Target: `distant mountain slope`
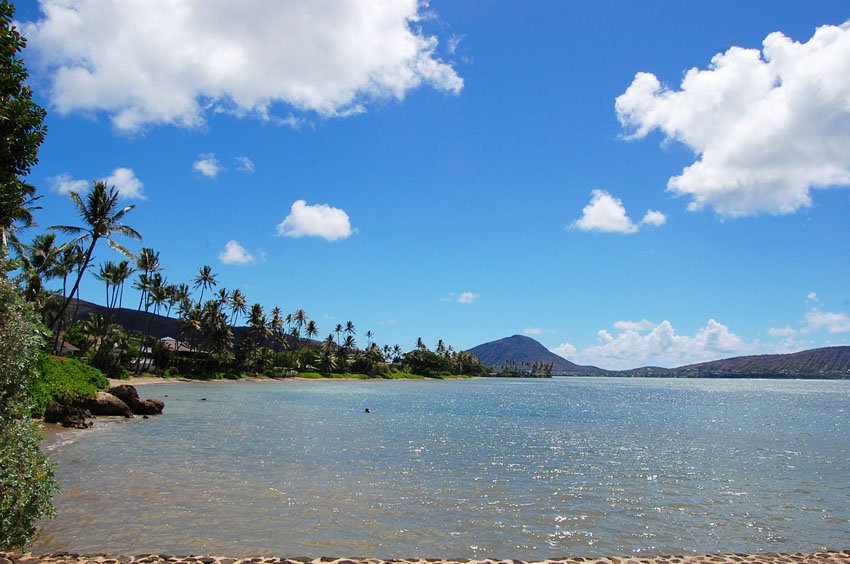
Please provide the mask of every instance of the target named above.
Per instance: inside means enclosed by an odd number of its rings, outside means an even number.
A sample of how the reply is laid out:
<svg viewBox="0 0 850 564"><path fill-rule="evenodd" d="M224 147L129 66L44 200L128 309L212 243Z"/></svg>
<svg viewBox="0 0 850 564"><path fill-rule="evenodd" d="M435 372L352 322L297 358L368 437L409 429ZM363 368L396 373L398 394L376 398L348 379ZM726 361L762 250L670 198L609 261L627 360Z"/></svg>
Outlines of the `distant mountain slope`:
<svg viewBox="0 0 850 564"><path fill-rule="evenodd" d="M507 364L512 364L521 369L535 362L553 363L553 374L601 374L606 372L599 368L591 366L581 366L573 363L551 352L534 339L519 334L509 337L479 345L469 350L484 364L490 368L497 369Z"/></svg>
<svg viewBox="0 0 850 564"><path fill-rule="evenodd" d="M177 318L150 313L146 316L145 312L127 308L115 308L111 313L113 321L120 324L130 333L143 333L146 319L148 323L148 334L157 338L171 337L180 338L180 326ZM77 309L75 299L68 307L69 315L73 316L76 310L76 320L83 321L88 319L91 313L107 314L107 309L101 305L81 300ZM236 343L242 339L249 329L245 326L230 326ZM311 339L306 339L302 337L299 342L301 346L311 345L316 347L320 346L322 342ZM172 316L176 311L172 310Z"/></svg>
<svg viewBox="0 0 850 564"><path fill-rule="evenodd" d="M749 376L788 377L799 377L850 378L850 346L835 346L808 350L795 353L767 355L745 356L689 365L673 369L671 375L697 377Z"/></svg>

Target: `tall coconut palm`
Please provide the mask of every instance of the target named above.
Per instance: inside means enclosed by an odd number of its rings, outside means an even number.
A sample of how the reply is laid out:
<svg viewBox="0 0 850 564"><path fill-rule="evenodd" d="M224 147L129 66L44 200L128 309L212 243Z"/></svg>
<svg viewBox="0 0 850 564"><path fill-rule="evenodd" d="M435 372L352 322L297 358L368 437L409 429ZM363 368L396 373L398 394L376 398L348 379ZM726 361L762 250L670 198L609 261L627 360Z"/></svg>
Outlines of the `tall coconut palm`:
<svg viewBox="0 0 850 564"><path fill-rule="evenodd" d="M307 321L308 320L306 312L302 309L299 309L292 314L292 321L295 325L295 344L294 348L299 348L300 346L301 332L302 328Z"/></svg>
<svg viewBox="0 0 850 564"><path fill-rule="evenodd" d="M149 289L149 278L152 274L161 270L159 257L159 253L148 247L144 247L140 251L136 261L136 269L140 274L138 282L133 285L140 290L140 300L138 310L140 311L147 297L147 292Z"/></svg>
<svg viewBox="0 0 850 564"><path fill-rule="evenodd" d="M306 324L305 333L308 339L308 345L310 347L312 343L309 342L309 340L318 335L319 330L314 320L310 319Z"/></svg>
<svg viewBox="0 0 850 564"><path fill-rule="evenodd" d="M113 187L109 189L103 181L95 181L91 191L83 198L74 191L70 195L84 224L84 227L63 225L52 227L67 233L78 235L71 243L88 243L83 262L71 291L71 296L78 290L80 282L90 262L97 243L103 238L114 249L128 257L135 258L131 252L112 238L117 234L141 241L141 236L135 229L122 223L123 219L136 206L132 205L118 208L118 191ZM67 297L52 326L64 315L71 298Z"/></svg>
<svg viewBox="0 0 850 564"><path fill-rule="evenodd" d="M355 334L356 334L355 324L351 321L347 321L345 325L344 332L346 335L351 336Z"/></svg>
<svg viewBox="0 0 850 564"><path fill-rule="evenodd" d="M245 315L247 311L247 302L246 297L242 291L237 288L230 294L230 304L231 316L229 324L233 326L238 318L237 315ZM279 314L281 309L276 308Z"/></svg>
<svg viewBox="0 0 850 564"><path fill-rule="evenodd" d="M337 324L334 330L336 334L336 343L338 347L340 344L340 335L343 331L343 327L341 324Z"/></svg>
<svg viewBox="0 0 850 564"><path fill-rule="evenodd" d="M199 273L193 279L193 285L194 289L201 288L201 293L198 302L199 307L204 303L203 300L204 290L211 289L217 285L216 277L217 275L212 272L212 267L205 265L199 269Z"/></svg>
<svg viewBox="0 0 850 564"><path fill-rule="evenodd" d="M272 310L268 324L268 328L274 347L275 352L278 352L279 346L283 341L284 329L284 320L282 316L282 311L280 307L276 306Z"/></svg>
<svg viewBox="0 0 850 564"><path fill-rule="evenodd" d="M118 306L120 309L123 305L123 294L126 281L135 271L128 260L122 260L116 267L113 273L113 284L118 286Z"/></svg>
<svg viewBox="0 0 850 564"><path fill-rule="evenodd" d="M111 298L114 293L110 294L110 286L114 277L113 272L115 269L115 263L111 261L106 261L100 265L99 271L94 273L95 278L105 283L105 292L106 300L105 304L107 309L107 318L111 318L112 300Z"/></svg>
<svg viewBox="0 0 850 564"><path fill-rule="evenodd" d="M370 330L367 330L366 334L365 334L367 338L367 348L372 346L372 338L374 337L374 333Z"/></svg>

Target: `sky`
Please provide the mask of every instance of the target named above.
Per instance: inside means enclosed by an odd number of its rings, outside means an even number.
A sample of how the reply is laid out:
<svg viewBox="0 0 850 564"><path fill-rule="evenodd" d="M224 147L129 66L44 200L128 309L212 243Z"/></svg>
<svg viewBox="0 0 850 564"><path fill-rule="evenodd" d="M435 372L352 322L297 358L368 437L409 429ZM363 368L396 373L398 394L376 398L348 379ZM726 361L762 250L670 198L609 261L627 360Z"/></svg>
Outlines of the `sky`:
<svg viewBox="0 0 850 564"><path fill-rule="evenodd" d="M419 336L431 347L440 338L459 350L515 334L527 334L571 361L614 369L649 365L670 366L741 355L787 352L850 342L850 7L845 1L563 2L344 0L306 2L195 0L32 0L15 2L17 23L29 42L24 55L36 101L47 110L48 134L29 179L42 195L39 226L78 222L68 192L86 192L97 179L117 188L125 205L136 205L125 221L144 235L141 244L158 250L169 282L188 282L203 264L213 266L220 288L240 288L252 303L306 311L325 336L338 323L354 320L360 341L370 329L378 342L412 348ZM101 284L89 275L81 287L83 299L101 300ZM97 262L121 258L105 246L97 250Z"/></svg>

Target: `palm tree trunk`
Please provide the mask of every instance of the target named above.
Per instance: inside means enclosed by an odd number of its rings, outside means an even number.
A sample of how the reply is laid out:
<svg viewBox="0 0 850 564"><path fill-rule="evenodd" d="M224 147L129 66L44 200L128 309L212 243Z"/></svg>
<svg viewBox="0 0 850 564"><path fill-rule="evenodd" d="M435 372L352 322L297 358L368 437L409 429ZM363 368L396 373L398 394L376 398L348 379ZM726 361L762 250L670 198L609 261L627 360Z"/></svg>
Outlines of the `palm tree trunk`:
<svg viewBox="0 0 850 564"><path fill-rule="evenodd" d="M91 260L92 254L99 237L95 235L92 235L92 240L89 247L86 252L83 264L78 272L75 282L70 295L63 301L63 305L58 314L51 324L51 329L56 325L58 320L63 317L66 310L75 292L78 292L81 280ZM77 296L79 306L79 293Z"/></svg>

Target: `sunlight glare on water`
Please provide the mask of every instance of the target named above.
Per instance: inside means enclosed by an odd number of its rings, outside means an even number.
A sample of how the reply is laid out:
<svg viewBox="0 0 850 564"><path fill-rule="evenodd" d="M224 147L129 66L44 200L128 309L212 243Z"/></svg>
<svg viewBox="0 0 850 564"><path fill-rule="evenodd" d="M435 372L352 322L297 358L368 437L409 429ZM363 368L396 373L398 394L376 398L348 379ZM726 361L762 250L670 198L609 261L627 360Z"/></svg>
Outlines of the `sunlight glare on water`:
<svg viewBox="0 0 850 564"><path fill-rule="evenodd" d="M166 398L166 413L148 420L97 421L94 430L65 432L46 446L55 463L62 490L57 499L58 518L43 523L45 529L33 547L36 553L66 550L85 552L372 556L377 557L488 557L534 559L567 555L795 551L847 548L850 520L850 381L554 379L549 380L387 381L302 381L151 385L138 388L143 396Z"/></svg>

